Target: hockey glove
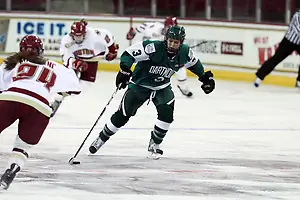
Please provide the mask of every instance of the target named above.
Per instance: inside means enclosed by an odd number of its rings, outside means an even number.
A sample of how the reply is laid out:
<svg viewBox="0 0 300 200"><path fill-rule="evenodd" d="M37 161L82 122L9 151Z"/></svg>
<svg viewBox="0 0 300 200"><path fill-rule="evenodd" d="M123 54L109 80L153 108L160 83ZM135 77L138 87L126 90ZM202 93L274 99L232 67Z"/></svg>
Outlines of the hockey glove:
<svg viewBox="0 0 300 200"><path fill-rule="evenodd" d="M201 86L202 90L207 94L211 93L215 88L215 84L214 77L213 73L210 71L206 71L208 72L205 72L203 76L199 78L199 82L200 80L203 84Z"/></svg>
<svg viewBox="0 0 300 200"><path fill-rule="evenodd" d="M131 79L132 72L131 70L125 71L121 69L120 70L117 75L116 78L116 87L119 87L121 89L125 89L126 87L129 83L130 77Z"/></svg>
<svg viewBox="0 0 300 200"><path fill-rule="evenodd" d="M119 49L119 45L115 43L113 44L112 45L108 47L109 51L107 55L106 54L106 59L107 61L111 61L115 59L117 57L118 49Z"/></svg>
<svg viewBox="0 0 300 200"><path fill-rule="evenodd" d="M86 62L79 59L76 59L72 64L72 68L76 71L82 72L87 70L88 68L88 64Z"/></svg>
<svg viewBox="0 0 300 200"><path fill-rule="evenodd" d="M133 27L131 27L126 36L127 41L128 40L131 40L135 37L136 33Z"/></svg>

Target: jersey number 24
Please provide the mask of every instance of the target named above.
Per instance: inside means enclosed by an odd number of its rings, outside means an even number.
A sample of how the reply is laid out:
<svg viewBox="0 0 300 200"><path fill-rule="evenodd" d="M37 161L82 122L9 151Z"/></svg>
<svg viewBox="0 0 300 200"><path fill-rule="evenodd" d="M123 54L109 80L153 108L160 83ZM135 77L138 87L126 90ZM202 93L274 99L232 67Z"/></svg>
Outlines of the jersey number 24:
<svg viewBox="0 0 300 200"><path fill-rule="evenodd" d="M25 79L31 79L35 76L37 72L39 67L43 67L42 68L42 69L39 73L36 79L37 83L38 82L44 83L44 85L50 92L50 88L53 86L54 86L56 79L56 74L51 70L45 67L39 66L34 66L29 64L23 63L25 64L22 64L18 67L17 74L14 78L13 76L13 81L15 81Z"/></svg>

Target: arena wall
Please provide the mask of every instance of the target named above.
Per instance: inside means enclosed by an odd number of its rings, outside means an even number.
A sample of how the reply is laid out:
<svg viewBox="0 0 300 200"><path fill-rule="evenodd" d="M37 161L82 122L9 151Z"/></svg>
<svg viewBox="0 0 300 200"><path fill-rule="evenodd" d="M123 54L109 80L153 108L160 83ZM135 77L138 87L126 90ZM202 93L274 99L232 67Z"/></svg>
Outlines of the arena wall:
<svg viewBox="0 0 300 200"><path fill-rule="evenodd" d="M207 70L212 69L217 79L252 82L255 77L254 73L260 66L263 62L273 55L287 28L287 26L227 22L191 20L179 20L178 22L186 28L187 35L185 42L192 46L197 46L193 48ZM18 43L21 37L27 34L35 34L42 38L45 46L45 55L60 62L59 49L60 38L69 32L69 29L73 21L81 19L81 16L65 15L54 15L52 14L41 16L33 14L11 13L0 13L0 21L1 25L0 32L0 54L3 59L12 52L18 51ZM126 38L126 34L130 26L130 17L92 16L83 16L89 23L90 27L104 28L110 30L115 37L116 41L120 46L119 56L130 43ZM275 72L266 78L264 83L292 87L295 83L295 79L298 69L299 59L298 54L294 53L277 66ZM99 70L112 71L118 71L118 60L110 63L104 60L99 63ZM133 17L133 25L147 21L163 21L163 19L143 18L137 18ZM142 39L139 35L134 39L133 43ZM189 73L190 77L193 74Z"/></svg>

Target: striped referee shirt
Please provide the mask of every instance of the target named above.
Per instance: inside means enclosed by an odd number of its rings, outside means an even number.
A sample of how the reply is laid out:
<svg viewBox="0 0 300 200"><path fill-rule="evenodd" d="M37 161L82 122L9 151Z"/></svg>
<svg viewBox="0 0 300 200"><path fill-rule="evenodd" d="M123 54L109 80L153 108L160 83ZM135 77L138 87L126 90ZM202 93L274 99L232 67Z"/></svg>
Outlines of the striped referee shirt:
<svg viewBox="0 0 300 200"><path fill-rule="evenodd" d="M294 14L286 32L285 37L286 39L295 44L300 45L300 10Z"/></svg>

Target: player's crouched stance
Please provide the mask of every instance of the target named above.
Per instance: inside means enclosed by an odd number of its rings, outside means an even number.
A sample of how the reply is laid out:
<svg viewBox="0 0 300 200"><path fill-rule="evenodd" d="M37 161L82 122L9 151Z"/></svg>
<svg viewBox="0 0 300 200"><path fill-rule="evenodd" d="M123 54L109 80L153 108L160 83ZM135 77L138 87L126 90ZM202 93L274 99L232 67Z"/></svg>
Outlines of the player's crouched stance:
<svg viewBox="0 0 300 200"><path fill-rule="evenodd" d="M41 40L37 36L31 35L26 35L20 42L20 52L8 57L0 67L0 91L3 91L0 95L0 133L16 121L19 120L18 125L18 133L9 159L7 168L1 177L0 182L0 189L8 189L8 188L17 174L23 167L29 155L30 148L38 143L46 128L49 122L50 115L52 111L49 105L51 98L50 92L67 92L80 93L80 87L79 82L74 71L54 62L46 60L43 56L43 45Z"/></svg>
<svg viewBox="0 0 300 200"><path fill-rule="evenodd" d="M185 37L185 29L180 26L172 26L167 32L164 41L151 41L147 40L136 44L128 48L121 56L120 70L116 78L116 87L125 88L128 84L128 88L124 95L118 110L113 114L102 130L99 135L91 145L89 149L92 154L96 153L104 143L122 127L126 124L131 116L134 116L141 105L148 100L153 102L157 111L157 120L151 133L151 138L149 143L148 150L152 158L157 159L164 153L159 146L162 142L173 120L173 113L175 100L170 81L171 76L182 67L184 66L199 77L199 80L203 83L201 87L206 94L211 93L215 87L215 82L211 71L204 72L204 69L199 59L195 58L193 52L187 45L183 44ZM130 69L134 62L138 62L133 72Z"/></svg>

